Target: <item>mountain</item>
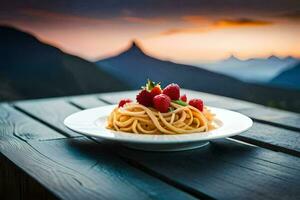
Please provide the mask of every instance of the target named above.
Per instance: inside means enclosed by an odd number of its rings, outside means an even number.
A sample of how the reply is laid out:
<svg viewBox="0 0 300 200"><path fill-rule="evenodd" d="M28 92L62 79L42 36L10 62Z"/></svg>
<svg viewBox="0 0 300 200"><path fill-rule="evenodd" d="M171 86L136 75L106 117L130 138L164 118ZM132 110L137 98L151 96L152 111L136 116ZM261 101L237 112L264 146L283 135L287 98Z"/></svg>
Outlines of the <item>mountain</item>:
<svg viewBox="0 0 300 200"><path fill-rule="evenodd" d="M28 33L16 29L11 27L4 26L0 26L0 80L1 84L0 100L10 100L59 96L93 93L129 89L126 83L115 78L106 72L98 68L95 64L78 57L66 53L57 48L44 43Z"/></svg>
<svg viewBox="0 0 300 200"><path fill-rule="evenodd" d="M273 85L276 85L282 87L297 89L300 89L300 62L298 62L295 66L291 68L284 71L277 76L269 82Z"/></svg>
<svg viewBox="0 0 300 200"><path fill-rule="evenodd" d="M96 62L100 69L104 70L129 83L131 87L138 88L142 85L144 85L147 78L156 81L164 81L162 83L175 82L181 85L182 87L199 90L204 88L208 91L216 91L221 94L225 88L229 88L231 87L239 89L239 81L233 78L196 67L174 63L169 61L164 61L151 57L144 53L142 49L134 42L133 42L129 49L122 53L116 56ZM196 80L198 80L202 84L197 84ZM214 85L220 85L217 87Z"/></svg>
<svg viewBox="0 0 300 200"><path fill-rule="evenodd" d="M226 75L221 74L198 67L171 62L157 59L148 55L147 55L134 41L128 49L115 56L101 60L96 62L100 69L105 71L124 81L128 82L130 86L138 89L140 86L145 84L145 80L149 78L154 81L161 81L165 84L175 82L184 88L196 90L246 100L262 104L276 106L280 108L290 109L294 111L297 109L300 113L300 102L298 101L300 95L293 90L285 89L279 89L258 84L244 82Z"/></svg>
<svg viewBox="0 0 300 200"><path fill-rule="evenodd" d="M285 58L280 58L273 55L267 58L253 58L245 60L241 60L232 55L228 58L214 63L205 64L201 63L199 65L204 67L212 71L220 73L231 76L243 81L257 83L267 83L276 76L283 71L287 69L292 66L299 61L299 60L290 56Z"/></svg>

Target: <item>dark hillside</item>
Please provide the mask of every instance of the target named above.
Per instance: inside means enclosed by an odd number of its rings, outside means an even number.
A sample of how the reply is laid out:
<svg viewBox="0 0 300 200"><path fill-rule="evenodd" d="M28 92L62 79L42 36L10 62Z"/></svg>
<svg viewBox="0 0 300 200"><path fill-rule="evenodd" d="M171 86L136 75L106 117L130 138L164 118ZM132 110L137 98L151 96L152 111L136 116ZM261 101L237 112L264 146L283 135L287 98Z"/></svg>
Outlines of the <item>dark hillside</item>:
<svg viewBox="0 0 300 200"><path fill-rule="evenodd" d="M97 68L95 64L75 56L65 53L57 48L41 42L33 36L29 34L10 27L0 26L0 73L1 83L5 83L6 91L1 93L1 100L12 100L24 98L34 98L71 95L93 93L129 89L124 82L116 79L108 73Z"/></svg>

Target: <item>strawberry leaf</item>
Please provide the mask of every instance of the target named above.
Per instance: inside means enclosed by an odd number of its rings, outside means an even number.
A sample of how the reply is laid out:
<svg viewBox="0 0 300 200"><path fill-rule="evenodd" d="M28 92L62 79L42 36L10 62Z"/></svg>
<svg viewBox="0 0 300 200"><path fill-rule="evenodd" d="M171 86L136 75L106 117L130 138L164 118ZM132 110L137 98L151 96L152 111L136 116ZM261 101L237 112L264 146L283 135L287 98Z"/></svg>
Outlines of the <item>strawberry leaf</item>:
<svg viewBox="0 0 300 200"><path fill-rule="evenodd" d="M158 83L156 83L152 81L149 79L147 79L147 82L145 88L143 85L142 89L146 89L148 92L152 92L151 91L154 87L159 86L160 89L160 82Z"/></svg>
<svg viewBox="0 0 300 200"><path fill-rule="evenodd" d="M185 102L181 100L173 100L171 101L179 105L183 106L187 106L188 104Z"/></svg>
<svg viewBox="0 0 300 200"><path fill-rule="evenodd" d="M147 81L146 88L149 92L150 91L155 87L155 83L149 79Z"/></svg>

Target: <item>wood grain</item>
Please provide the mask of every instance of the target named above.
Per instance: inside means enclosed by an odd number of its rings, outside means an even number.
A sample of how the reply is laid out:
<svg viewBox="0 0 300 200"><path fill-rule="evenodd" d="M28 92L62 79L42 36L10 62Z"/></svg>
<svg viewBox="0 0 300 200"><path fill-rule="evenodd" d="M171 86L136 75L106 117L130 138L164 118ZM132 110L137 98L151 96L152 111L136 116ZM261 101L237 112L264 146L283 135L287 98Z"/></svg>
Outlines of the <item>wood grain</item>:
<svg viewBox="0 0 300 200"><path fill-rule="evenodd" d="M45 188L50 191L57 197L63 199L170 199L195 199L190 195L164 183L156 178L152 177L137 169L130 166L118 157L107 146L112 144L103 143L100 145L84 137L67 139L68 138L41 141L37 140L23 140L15 135L15 129L21 136L30 129L30 125L22 125L18 128L16 123L8 123L10 113L4 115L2 114L0 119L1 125L4 125L0 132L0 152L13 163L31 177L39 182ZM39 131L35 128L31 127L34 131L54 133L55 131L49 128L44 127Z"/></svg>
<svg viewBox="0 0 300 200"><path fill-rule="evenodd" d="M83 175L77 173L73 170L66 167L62 166L54 161L41 154L25 142L13 137L13 132L1 132L0 149L1 153L14 163L17 166L27 173L27 174L35 179L42 184L42 185L60 198L67 199L78 199L86 197L91 197L96 198L100 195L99 192L92 188L82 187L82 182L84 181L91 184L93 183ZM74 191L77 191L75 196Z"/></svg>
<svg viewBox="0 0 300 200"><path fill-rule="evenodd" d="M247 131L238 135L233 137L233 138L260 146L264 147L269 148L276 151L280 151L300 157L300 136L299 132L289 130L272 126L271 125L255 122L254 122L253 126Z"/></svg>
<svg viewBox="0 0 300 200"><path fill-rule="evenodd" d="M193 199L191 196L179 191L177 193L176 189L150 176L149 176L137 169L133 168L126 163L115 156L114 152L110 151L115 148L115 144L108 142L101 142L100 145L86 138L73 138L75 139L61 140L55 140L43 142L30 142L30 145L42 154L47 156L49 159L54 160L61 165L66 166L69 168L76 169L76 173L83 174L88 177L93 181L93 185L86 185L86 187L94 187L101 191L103 199L180 199L184 198ZM85 181L80 184L85 184Z"/></svg>
<svg viewBox="0 0 300 200"><path fill-rule="evenodd" d="M252 147L234 142L223 141L221 142L215 142L207 149L201 149L187 153L167 153L163 154L153 153L137 153L134 151L119 150L118 153L128 162L167 182L192 193L203 197L205 195L210 197L219 198L225 197L230 199L239 197L243 198L254 197L257 199L273 199L286 190L288 195L298 195L298 191L296 186L299 181L299 158L294 157L274 152L257 147ZM253 128L248 132L244 133L241 137L246 138L252 137L254 141L263 141L279 148L287 148L298 151L297 143L289 139L298 133L264 124L256 123ZM267 191L273 191L278 185L282 186L280 191L270 194ZM67 103L60 103L62 109ZM275 143L276 140L282 140L281 143ZM265 137L258 137L257 133L264 136ZM44 101L43 106L49 106ZM41 119L46 118L41 114ZM34 106L40 107L39 103ZM294 138L296 142L299 139ZM52 124L54 127L57 123ZM27 109L26 112L31 112ZM291 136L286 138L284 136ZM113 147L114 150L118 149ZM148 162L149 158L151 162Z"/></svg>
<svg viewBox="0 0 300 200"><path fill-rule="evenodd" d="M58 131L63 131L60 133L64 134L69 137L76 137L81 136L81 135L67 128L63 123L64 119L71 114L79 111L79 109L66 102L65 99L59 98L61 99L48 99L28 101L24 101L18 102L14 104L16 108L17 108L23 112L33 117L33 118L42 122L54 129Z"/></svg>
<svg viewBox="0 0 300 200"><path fill-rule="evenodd" d="M120 100L120 99L124 98L128 98L134 100L136 99L136 95L138 94L138 91L120 91L122 92L117 92L105 93L99 94L98 97L105 102L112 104L117 104Z"/></svg>
<svg viewBox="0 0 300 200"><path fill-rule="evenodd" d="M85 138L79 138L43 141L28 140L27 145L39 155L53 161L51 165L55 168L62 165L64 174L67 167L67 174L81 176L75 178L76 182L81 181L76 186L80 185L89 189L98 184L107 192L112 192L109 187L116 180L123 183L125 188L132 184L130 196L134 195L135 190L145 194L139 197L146 198L160 198L156 193L157 187L145 191L143 188L150 187L152 180L145 185L137 181L144 179L133 173L140 173L149 176L139 170L129 173L131 165L155 177L149 177L168 187L167 192L171 187L167 183L183 190L199 198L236 199L275 199L279 197L283 199L300 199L300 162L299 158L287 154L299 155L299 131L284 128L261 122L255 122L253 128L239 136L238 139L259 145L258 147L242 144L238 141L224 140L214 141L207 147L191 151L173 153L155 153L130 150L108 142L97 141L98 145ZM54 99L50 100L44 100L23 102L19 102L14 106L62 134L74 136L61 123L66 116L83 108L89 107L89 99L86 106L84 99L76 103L76 100L72 102L76 107L70 104L63 99ZM104 101L113 103L124 97L134 97L135 92L125 92L100 95ZM223 99L224 102L217 101L213 96L207 94L206 99L224 106L231 105L235 107L234 103ZM239 103L238 109L250 111L256 105ZM101 180L108 180L108 184L94 180L95 173L106 172L99 175ZM99 194L94 190L87 194L92 198ZM100 197L117 197L121 195L112 196L102 192ZM275 150L271 151L260 147L266 147ZM289 117L281 115L278 119ZM124 164L129 167L122 170ZM129 198L124 193L123 198ZM114 165L117 161L122 164ZM277 151L282 151L288 154L281 153ZM122 187L120 192L125 192ZM196 91L194 95L200 95ZM173 197L177 197L175 191ZM124 160L118 159L117 155ZM126 183L127 179L132 181ZM38 166L43 164L38 162ZM67 194L64 198L68 198ZM158 181L157 178L163 181Z"/></svg>
<svg viewBox="0 0 300 200"><path fill-rule="evenodd" d="M270 124L271 125L281 127L299 132L300 130L300 114L295 113L287 111L271 108L270 108L263 106L256 106L256 107L249 109L243 109L237 110L240 112L251 117L256 119L256 120L261 122Z"/></svg>
<svg viewBox="0 0 300 200"><path fill-rule="evenodd" d="M219 140L203 148L190 151L165 153L143 152L126 149L120 149L119 152L123 157L133 164L167 181L172 181L180 185L184 185L189 188L206 194L211 197L219 199L299 199L300 195L300 158L295 157L261 148L238 143L238 142L226 140Z"/></svg>
<svg viewBox="0 0 300 200"><path fill-rule="evenodd" d="M5 131L13 133L15 136L25 141L30 140L41 140L54 139L62 138L66 137L50 129L46 126L38 122L24 114L18 111L7 104L0 104L0 132L4 132Z"/></svg>
<svg viewBox="0 0 300 200"><path fill-rule="evenodd" d="M87 95L85 96L79 96L68 98L67 101L68 101L72 104L82 109L85 109L97 107L107 105L107 104L97 98L97 95Z"/></svg>
<svg viewBox="0 0 300 200"><path fill-rule="evenodd" d="M45 188L39 183L21 170L18 166L16 166L9 160L0 153L0 200L25 199L31 199L50 200L57 199Z"/></svg>

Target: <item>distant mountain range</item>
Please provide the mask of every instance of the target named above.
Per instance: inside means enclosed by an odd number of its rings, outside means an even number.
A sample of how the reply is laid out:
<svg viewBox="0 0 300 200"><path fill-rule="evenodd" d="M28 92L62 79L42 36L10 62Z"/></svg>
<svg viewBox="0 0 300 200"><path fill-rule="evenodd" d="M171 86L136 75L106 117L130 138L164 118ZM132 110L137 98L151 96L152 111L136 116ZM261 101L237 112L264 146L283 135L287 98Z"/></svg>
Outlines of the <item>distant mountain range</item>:
<svg viewBox="0 0 300 200"><path fill-rule="evenodd" d="M279 86L280 87L284 87L289 88L296 89L300 90L300 62L298 62L295 66L284 71L277 76L271 80L270 84Z"/></svg>
<svg viewBox="0 0 300 200"><path fill-rule="evenodd" d="M276 56L271 56L267 58L253 58L245 60L241 60L232 55L227 59L212 63L207 64L203 63L197 64L201 67L204 67L209 70L231 76L243 81L257 83L268 83L275 77L282 72L292 67L297 63L300 62L300 60L290 56L284 58L280 58Z"/></svg>
<svg viewBox="0 0 300 200"><path fill-rule="evenodd" d="M277 107L296 108L300 111L300 102L297 100L300 98L300 94L292 90L286 89L279 89L264 85L244 82L232 77L207 70L203 68L181 64L174 63L169 61L160 60L152 57L144 53L144 52L134 41L131 46L126 50L115 56L106 59L100 60L96 62L100 69L105 71L126 82L132 87L137 88L144 84L146 79L149 78L155 81L161 81L166 84L167 83L176 82L182 87L190 89L212 93L232 97L246 100L267 105L276 105Z"/></svg>
<svg viewBox="0 0 300 200"><path fill-rule="evenodd" d="M10 27L0 26L0 100L11 100L31 98L51 97L102 92L129 89L128 85L123 81L117 79L108 73L98 68L95 64L78 57L65 53L59 49L42 42L33 36L29 34Z"/></svg>

